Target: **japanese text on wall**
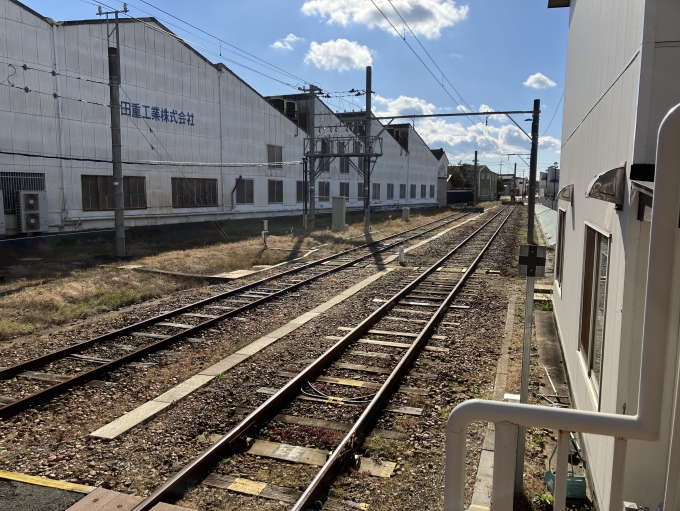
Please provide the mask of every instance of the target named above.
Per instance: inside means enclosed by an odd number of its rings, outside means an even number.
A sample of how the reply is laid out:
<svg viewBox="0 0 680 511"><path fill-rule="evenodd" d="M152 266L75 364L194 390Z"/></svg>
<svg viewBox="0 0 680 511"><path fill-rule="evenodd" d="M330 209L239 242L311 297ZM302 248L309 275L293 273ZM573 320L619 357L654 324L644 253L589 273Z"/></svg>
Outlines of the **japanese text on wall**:
<svg viewBox="0 0 680 511"><path fill-rule="evenodd" d="M171 110L154 106L143 105L136 103L121 101L121 115L126 115L135 118L149 119L164 122L172 122L178 124L184 124L190 126L194 126L194 113L189 113L179 112L175 109Z"/></svg>

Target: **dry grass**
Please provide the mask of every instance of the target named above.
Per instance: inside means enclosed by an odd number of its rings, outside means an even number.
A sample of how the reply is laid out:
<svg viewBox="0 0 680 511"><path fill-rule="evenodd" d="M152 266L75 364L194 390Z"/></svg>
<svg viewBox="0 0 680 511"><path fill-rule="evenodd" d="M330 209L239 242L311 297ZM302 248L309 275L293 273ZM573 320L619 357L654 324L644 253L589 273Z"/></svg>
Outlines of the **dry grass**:
<svg viewBox="0 0 680 511"><path fill-rule="evenodd" d="M316 258L332 254L371 241L373 237L363 237L363 222L355 219L344 232L333 232L327 226L312 233L303 231L292 226L286 230L279 228L267 238L269 249L264 247L261 238L252 236L242 240L222 241L198 248L166 251L162 253L136 259L135 263L149 267L172 271L209 275L243 269L249 269L255 265L271 265L302 256L310 250L316 249L311 257ZM409 223L403 222L397 212L382 212L374 215L372 225L373 236L377 239L436 220L450 214L449 210L434 210L421 213L414 213Z"/></svg>
<svg viewBox="0 0 680 511"><path fill-rule="evenodd" d="M25 287L19 291L0 298L0 340L4 341L22 335L44 328L65 323L140 302L172 292L186 285L165 277L101 268L73 272L67 277L49 282Z"/></svg>
<svg viewBox="0 0 680 511"><path fill-rule="evenodd" d="M3 247L1 273L7 279L0 284L0 341L5 341L24 335L158 297L197 285L197 281L102 267L102 263L117 263L110 256L114 249L110 242L86 243L61 240L59 245L37 247L23 253ZM211 275L241 269L251 269L253 265L272 265L301 256L316 247L308 261L347 249L373 239L363 236L363 216L355 214L347 217L348 229L343 232L331 232L329 215L319 217L316 232L301 231L298 218L277 218L270 221L269 249L264 248L260 235L262 225L260 220L229 221L222 225L228 236L226 240L211 223L152 230L131 230L128 235L127 252L132 258L125 264L138 264L146 267L194 274ZM400 212L390 211L377 213L372 216L374 237L378 239L450 215L449 210L433 209L414 212L409 223L402 222Z"/></svg>

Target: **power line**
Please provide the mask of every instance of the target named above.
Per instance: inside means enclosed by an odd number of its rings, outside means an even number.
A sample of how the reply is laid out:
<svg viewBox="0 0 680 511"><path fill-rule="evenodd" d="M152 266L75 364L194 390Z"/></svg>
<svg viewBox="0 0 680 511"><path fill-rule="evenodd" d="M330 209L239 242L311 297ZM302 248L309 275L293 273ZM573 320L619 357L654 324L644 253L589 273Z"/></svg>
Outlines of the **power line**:
<svg viewBox="0 0 680 511"><path fill-rule="evenodd" d="M376 8L383 16L394 30L433 77L446 93L454 102L458 107L462 106L449 92L439 80L429 67L406 40L404 35L402 36L387 16L378 6L374 0L370 0ZM389 0L392 7L416 40L425 51L428 56L433 62L444 78L444 74L434 60L430 55L407 23L393 4ZM501 152L496 143L480 130L476 123L468 116L468 118L478 132L493 146L495 151L502 157L504 157ZM448 79L446 78L447 81L458 95L463 103L471 110L471 108L458 92ZM490 111L490 115L494 115Z"/></svg>
<svg viewBox="0 0 680 511"><path fill-rule="evenodd" d="M144 3L173 18L215 39L220 42L220 49L219 53L173 33L152 25L128 13L121 13L129 18L146 26L151 29L169 36L184 43L216 56L223 60L237 65L294 89L299 90L299 86L285 82L232 59L224 56L221 51L223 44L227 45L252 58L241 55L232 50L228 50L240 57L265 67L272 71L277 72L301 82L303 85L311 83L303 78L297 76L279 67L213 35L175 16L168 12L142 0ZM139 8L135 7L139 11L152 16L169 25L174 26L194 36L207 42L207 40L189 31ZM80 0L81 2L90 4L95 6L101 5L113 10L114 8L101 2L95 3L88 0ZM338 105L334 104L329 101L329 103L338 110L343 109ZM353 101L349 101L353 106L357 106ZM341 97L336 97L342 101Z"/></svg>
<svg viewBox="0 0 680 511"><path fill-rule="evenodd" d="M249 167L257 167L277 165L285 166L302 164L302 161L277 162L273 163L236 163L214 162L182 162L159 160L138 160L134 161L123 161L122 164L133 165L167 166L188 167L232 167L236 168ZM37 158L52 159L56 160L85 162L102 163L112 163L112 160L108 159L66 156L53 155L36 153L29 153L18 151L14 151L0 150L0 154Z"/></svg>
<svg viewBox="0 0 680 511"><path fill-rule="evenodd" d="M564 95L564 90L563 92L557 106L548 126L541 137L545 136L545 135L549 129L558 111L563 99Z"/></svg>
<svg viewBox="0 0 680 511"><path fill-rule="evenodd" d="M110 105L103 103L69 97L67 96L63 96L55 92L50 93L31 89L28 86L22 87L11 84L0 83L3 86L20 90L26 93L35 93L44 95L52 97L55 99L59 98L101 106L110 107Z"/></svg>

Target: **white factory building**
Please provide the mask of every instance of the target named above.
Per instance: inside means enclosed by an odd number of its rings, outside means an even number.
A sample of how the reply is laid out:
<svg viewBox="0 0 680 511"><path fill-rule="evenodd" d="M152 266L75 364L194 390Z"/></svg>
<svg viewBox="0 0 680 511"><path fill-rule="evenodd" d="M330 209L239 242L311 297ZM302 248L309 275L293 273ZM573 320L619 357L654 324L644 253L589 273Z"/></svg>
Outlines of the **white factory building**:
<svg viewBox="0 0 680 511"><path fill-rule="evenodd" d="M222 63L213 64L154 19L120 19L122 153L127 227L236 218L300 214L303 207L302 187L303 171L303 161L306 119L307 96L287 96L264 98ZM0 132L0 186L5 214L0 216L0 234L17 234L37 217L25 216L20 191L46 191L46 203L41 205L38 230L54 232L109 228L113 226L113 189L106 25L101 19L57 22L42 16L16 0L0 0L0 59L7 64L0 73L0 109L4 120ZM372 201L376 207L437 206L438 160L411 126L401 125L381 134L383 151L372 172ZM323 164L328 167L318 179L317 207L323 211L331 195L348 195L348 209L361 207L357 172L358 158L336 158ZM317 98L315 125L322 127L315 137L336 135L323 130L335 126L343 130L342 114L336 115ZM374 120L373 136L384 127Z"/></svg>
<svg viewBox="0 0 680 511"><path fill-rule="evenodd" d="M640 383L664 378L664 390L654 397L661 406L660 440L616 442L614 436L583 434L588 471L598 509L621 511L623 502L610 500L618 494L615 474L623 474L622 499L650 509L680 510L680 416L678 387L680 298L680 249L670 237L650 247L651 215L654 193L667 186L662 179L655 188L655 165L658 133L662 119L680 100L680 3L676 0L548 0L549 6L570 8L559 187L573 187L570 200L559 200L559 226L555 265L554 314L573 396L573 405L580 410L628 416L637 415ZM655 314L654 327L666 326L669 331L667 352L658 354L663 362L641 374L643 326ZM675 291L672 297L658 295L663 289L647 288L648 272L655 271L648 258L659 253L674 254L674 270L664 275ZM653 218L672 217L677 225L678 211L658 211ZM676 161L675 170L680 173L680 161Z"/></svg>

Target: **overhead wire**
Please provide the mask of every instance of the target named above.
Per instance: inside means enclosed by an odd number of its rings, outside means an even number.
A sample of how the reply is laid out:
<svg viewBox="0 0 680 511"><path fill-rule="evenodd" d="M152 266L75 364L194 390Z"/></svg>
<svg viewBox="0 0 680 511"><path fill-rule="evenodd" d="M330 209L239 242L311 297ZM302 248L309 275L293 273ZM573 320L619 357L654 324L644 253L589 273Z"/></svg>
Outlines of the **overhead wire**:
<svg viewBox="0 0 680 511"><path fill-rule="evenodd" d="M405 37L401 35L399 31L394 25L387 15L381 10L374 0L371 0L372 3L399 36L428 71L442 88L447 95L454 101L459 109L466 107L472 110L448 79L447 81L461 98L461 102L455 99L439 80L434 73L408 42ZM486 135L472 119L471 116L466 116L473 126L490 144L497 153L503 158L505 157L501 152L496 143ZM421 46L424 48L417 37L393 4L388 0L390 4L397 14L402 20L411 33ZM434 63L437 68L440 72L442 71L426 50L428 56ZM491 112L489 112L489 116L495 115ZM443 71L441 76L444 76Z"/></svg>
<svg viewBox="0 0 680 511"><path fill-rule="evenodd" d="M289 78L292 78L303 84L312 84L307 80L297 76L246 51L179 18L164 10L153 5L148 2L142 2L173 18L217 40L220 44L224 44L248 56L240 55L232 50L227 50L239 57L263 66L272 71L280 73ZM159 27L151 25L145 21L130 14L125 12L120 13L126 17L143 24L151 29L165 34L184 43L216 56L221 59L239 66L294 89L299 90L299 85L285 82L232 59L224 56L221 51L221 45L219 53L201 45ZM133 7L141 12L151 15L166 24L174 26L194 36L207 42L207 40L173 23L158 17L138 7ZM113 7L102 2L93 2L89 0L80 0L81 2L96 6L101 5L109 9L114 9ZM342 110L341 106L328 102L338 110ZM351 100L350 103L356 106Z"/></svg>
<svg viewBox="0 0 680 511"><path fill-rule="evenodd" d="M545 135L549 129L558 111L564 97L564 90L563 92L557 106L548 126L545 130L541 137L545 136Z"/></svg>
<svg viewBox="0 0 680 511"><path fill-rule="evenodd" d="M132 161L124 160L120 163L127 165L141 165L191 167L229 167L238 168L254 166L260 167L273 165L270 163L240 163L218 162L181 162L162 160L136 160ZM0 149L0 154L16 156L72 161L102 163L114 163L109 159L67 156L53 155L37 153L30 153L19 151L10 151ZM302 161L291 161L287 162L277 162L274 164L285 166L302 164Z"/></svg>

